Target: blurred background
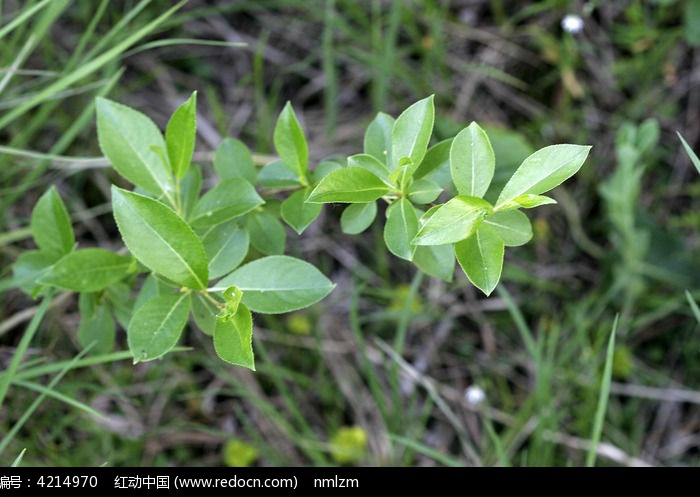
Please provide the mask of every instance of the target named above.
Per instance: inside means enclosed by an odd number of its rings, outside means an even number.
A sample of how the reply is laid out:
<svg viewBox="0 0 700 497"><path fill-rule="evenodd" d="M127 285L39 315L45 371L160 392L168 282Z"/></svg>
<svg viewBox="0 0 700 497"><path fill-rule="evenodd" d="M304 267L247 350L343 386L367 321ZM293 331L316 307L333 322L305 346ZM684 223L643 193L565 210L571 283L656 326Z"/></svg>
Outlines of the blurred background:
<svg viewBox="0 0 700 497"><path fill-rule="evenodd" d="M358 237L341 233L339 208L330 207L302 236L287 232L287 251L314 263L338 285L329 297L307 310L286 315L256 317L254 333L257 373L224 364L212 351L211 340L192 327L181 342L192 350L168 354L163 360L132 366L122 330L113 354L77 361L78 298L68 293L55 298L0 409L0 462L37 466L491 466L575 466L585 464L601 398L607 399L597 465L697 465L700 459L700 335L694 297L700 297L700 179L677 134L700 153L700 0L589 1L417 0L115 1L3 0L0 9L0 371L8 365L39 303L18 289L10 267L20 254L33 248L29 223L32 207L48 187L55 184L70 213L79 243L117 250L122 246L110 211L109 186L115 175L100 156L94 122L94 98L102 95L142 110L164 129L170 114L195 90L199 91L197 160L210 172L212 152L224 137L238 137L250 147L261 165L274 156L272 133L278 113L291 100L309 141L310 162L361 152L364 129L379 110L395 116L411 103L434 93L436 108L435 143L475 120L489 133L497 159L497 180L504 180L533 150L558 142L594 146L580 173L552 192L559 204L528 211L536 234L529 245L508 250L501 284L490 298L484 298L458 270L450 283L419 274L414 266L382 250L382 222ZM612 384L600 396L605 360L612 366ZM615 349L606 349L617 316Z"/></svg>

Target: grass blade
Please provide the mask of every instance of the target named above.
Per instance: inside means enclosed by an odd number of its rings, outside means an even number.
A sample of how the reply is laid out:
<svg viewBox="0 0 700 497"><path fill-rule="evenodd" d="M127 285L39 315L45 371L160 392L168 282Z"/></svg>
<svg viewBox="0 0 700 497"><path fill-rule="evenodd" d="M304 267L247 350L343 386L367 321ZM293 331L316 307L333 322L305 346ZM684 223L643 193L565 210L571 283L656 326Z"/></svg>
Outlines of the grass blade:
<svg viewBox="0 0 700 497"><path fill-rule="evenodd" d="M444 454L413 439L390 433L388 436L392 441L403 445L431 458L440 463L446 466L453 467L465 467L465 463Z"/></svg>
<svg viewBox="0 0 700 497"><path fill-rule="evenodd" d="M57 162L62 162L80 164L84 165L87 167L102 167L108 164L106 160L102 157L80 157L64 156L51 153L47 153L35 152L35 151L0 145L0 154L5 154L30 159L47 160Z"/></svg>
<svg viewBox="0 0 700 497"><path fill-rule="evenodd" d="M89 60L95 58L97 54L110 44L112 40L124 36L121 32L129 26L133 26L137 17L153 0L141 0L137 5L130 9L125 14L114 27L109 30L109 32L99 38L98 42L89 50L83 60Z"/></svg>
<svg viewBox="0 0 700 497"><path fill-rule="evenodd" d="M54 95L99 69L116 58L138 41L150 33L179 9L186 1L181 1L115 46L100 55L94 59L78 67L72 72L43 89L21 105L4 115L0 120L0 129L4 129L7 125L26 112L43 102L50 99Z"/></svg>
<svg viewBox="0 0 700 497"><path fill-rule="evenodd" d="M329 138L333 138L337 124L338 102L338 81L333 42L333 37L335 30L335 0L326 0L324 19L324 26L322 38L322 57L323 71L326 81L324 95L324 106L326 125L326 133Z"/></svg>
<svg viewBox="0 0 700 497"><path fill-rule="evenodd" d="M50 296L46 296L42 301L19 343L8 368L0 377L0 406L2 406L5 397L20 364L37 330L43 319L52 299Z"/></svg>
<svg viewBox="0 0 700 497"><path fill-rule="evenodd" d="M122 351L109 354L88 357L75 362L73 360L63 361L42 365L38 365L16 373L14 381L28 380L36 377L61 371L70 362L75 369L124 360L133 360L133 356L130 351ZM172 350L177 351L190 350L186 348L178 347ZM0 380L3 380L8 371L0 373Z"/></svg>
<svg viewBox="0 0 700 497"><path fill-rule="evenodd" d="M4 451L16 434L41 404L47 396L48 394L63 377L66 373L72 369L74 363L78 361L90 349L87 347L72 360L68 362L62 370L55 376L44 390L25 411L20 418L5 435L0 442L0 455Z"/></svg>
<svg viewBox="0 0 700 497"><path fill-rule="evenodd" d="M93 38L98 24L104 15L110 0L102 0L95 10L89 23L84 30L78 43L73 51L70 59L66 64L66 68L71 68L71 69L77 65L81 59L87 46ZM102 36L97 38L101 40Z"/></svg>
<svg viewBox="0 0 700 497"><path fill-rule="evenodd" d="M383 32L381 9L382 3L378 0L374 0L371 5L372 30L371 34L372 46L372 69L374 73L373 77L372 96L374 111L385 109L390 84L395 72L396 56L398 41L398 35L401 25L401 17L403 2L391 2L387 30Z"/></svg>
<svg viewBox="0 0 700 497"><path fill-rule="evenodd" d="M678 136L680 139L684 148L696 169L700 174L700 159L691 148L681 135L681 134L677 132Z"/></svg>
<svg viewBox="0 0 700 497"><path fill-rule="evenodd" d="M21 26L30 18L52 0L44 0L32 7L26 10L12 21L5 26L0 30L0 40L2 40L9 32L13 31L16 27Z"/></svg>
<svg viewBox="0 0 700 497"><path fill-rule="evenodd" d="M11 467L19 467L23 458L23 457L26 452L26 448L24 448L13 462L11 465Z"/></svg>
<svg viewBox="0 0 700 497"><path fill-rule="evenodd" d="M615 318L607 348L606 358L597 407L595 415L590 447L587 455L586 462L586 467L593 467L596 459L597 451L601 436L609 398L612 373L613 358L615 347L615 338L617 331L619 316L618 314Z"/></svg>
<svg viewBox="0 0 700 497"><path fill-rule="evenodd" d="M499 297L503 299L512 317L530 355L535 359L537 364L539 363L538 359L540 355L537 345L531 330L528 326L522 313L507 290L504 285L500 285L496 289L498 293Z"/></svg>
<svg viewBox="0 0 700 497"><path fill-rule="evenodd" d="M257 344L256 352L261 359L262 365L258 364L258 371L262 374L269 375L269 380L273 383L280 393L280 400L285 406L287 411L291 416L294 422L289 425L296 425L296 429L292 432L295 439L297 439L297 445L315 465L327 465L328 462L323 452L305 441L315 440L314 432L300 408L293 393L287 385L286 378L287 374L285 369L276 365L275 361L271 359L263 343L258 341ZM278 419L277 423L282 426Z"/></svg>
<svg viewBox="0 0 700 497"><path fill-rule="evenodd" d="M496 432L491 421L488 417L484 416L483 419L484 425L486 432L494 447L497 459L501 467L511 467L511 464L501 439Z"/></svg>
<svg viewBox="0 0 700 497"><path fill-rule="evenodd" d="M18 380L18 381L13 382L13 385L21 386L29 390L33 390L46 396L51 397L86 413L99 418L106 418L103 414L86 405L63 394L46 387L43 385L32 382Z"/></svg>
<svg viewBox="0 0 700 497"><path fill-rule="evenodd" d="M5 75L0 82L0 94L1 94L9 82L11 80L12 76L16 74L18 69L24 61L28 55L34 43L34 37L31 35L10 67L6 70Z"/></svg>
<svg viewBox="0 0 700 497"><path fill-rule="evenodd" d="M700 309L694 299L691 293L687 290L685 292L686 297L688 301L692 311L699 324L700 322Z"/></svg>
<svg viewBox="0 0 700 497"><path fill-rule="evenodd" d="M124 56L127 57L145 51L156 48L187 45L202 46L231 47L246 47L248 44L241 42L232 42L212 40L203 40L187 38L171 38L169 39L157 40L143 44L125 53Z"/></svg>

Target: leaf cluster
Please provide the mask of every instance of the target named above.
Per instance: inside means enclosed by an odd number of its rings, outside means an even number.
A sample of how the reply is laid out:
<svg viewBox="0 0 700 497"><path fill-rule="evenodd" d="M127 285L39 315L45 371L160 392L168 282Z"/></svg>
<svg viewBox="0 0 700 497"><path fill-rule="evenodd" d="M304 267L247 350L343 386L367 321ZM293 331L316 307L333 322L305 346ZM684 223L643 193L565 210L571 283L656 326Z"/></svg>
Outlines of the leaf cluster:
<svg viewBox="0 0 700 497"><path fill-rule="evenodd" d="M287 225L300 235L319 215L324 203L347 203L340 220L344 233L360 234L377 220L377 202L385 202L384 242L391 254L414 263L424 273L450 281L456 261L471 282L489 296L500 280L505 247L526 244L532 236L530 221L522 210L555 202L544 194L578 172L591 147L565 144L546 147L527 157L499 192L490 191L496 163L489 137L477 123L471 123L452 139L431 145L434 117L433 96L417 101L396 118L380 112L366 129L363 152L349 157L344 163L324 161L310 169L307 140L290 103L284 107L275 126L273 140L279 159L258 169L246 145L228 137L217 148L212 166L219 182L204 192L202 167L192 162L196 136L196 92L172 114L164 134L148 116L112 100L96 99L98 140L102 151L117 172L136 187L132 191L112 185L112 211L126 249L116 253L99 248L77 246L68 213L55 187L46 192L33 209L31 228L38 249L22 254L14 265L15 281L22 289L36 297L52 288L78 292L81 317L78 338L83 347L92 344L94 351L103 352L113 349L117 322L126 330L128 344L135 363L161 358L176 346L188 321L193 321L202 332L211 336L218 356L230 363L255 369L252 345L253 313L274 314L299 310L318 302L332 291L334 284L309 262L285 255ZM449 171L450 184L440 183L444 170Z"/></svg>

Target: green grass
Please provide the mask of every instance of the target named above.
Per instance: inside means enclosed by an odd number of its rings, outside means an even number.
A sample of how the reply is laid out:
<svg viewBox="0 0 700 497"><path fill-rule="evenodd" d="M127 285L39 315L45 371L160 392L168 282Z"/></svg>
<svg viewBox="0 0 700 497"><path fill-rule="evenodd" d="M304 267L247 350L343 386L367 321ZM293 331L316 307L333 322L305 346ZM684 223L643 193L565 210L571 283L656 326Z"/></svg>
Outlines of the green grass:
<svg viewBox="0 0 700 497"><path fill-rule="evenodd" d="M697 447L682 442L698 432L693 421L700 378L698 246L700 195L695 152L700 150L692 102L692 25L681 2L594 5L581 35L563 33L558 23L571 7L568 2L540 0L511 13L500 0L465 5L435 0L408 7L398 2L312 1L233 2L217 7L195 0L180 5L160 0L134 1L125 13L113 2L41 1L0 3L0 255L0 458L6 465L221 466L225 442L237 438L255 447L260 466L326 466L340 464L332 458L331 439L341 427L358 426L368 435L366 451L356 466L539 466L698 465ZM75 335L79 320L74 297L37 302L13 288L10 266L18 255L32 248L28 226L32 205L50 184L56 184L67 203L80 244L120 248L109 210L108 185L114 177L98 156L92 101L103 94L146 111L161 126L181 99L196 89L201 97L199 156L206 158L224 135L242 139L260 154L271 154L273 121L286 100L291 100L309 137L312 163L334 153L360 152L363 129L378 109L394 114L411 101L436 93L438 139L470 121L511 132L495 150L505 169L515 150L568 142L594 145L590 158L573 181L553 193L559 203L531 216L535 235L532 244L509 252L502 282L494 296L484 300L462 276L449 283L418 275L383 250L381 225L352 240L339 232L340 209L330 206L307 236L289 235L291 252L312 261L339 285L327 299L297 316L309 326L300 331L286 315L255 319L256 373L224 365L211 350L211 340L192 329L185 333L181 349L160 361L132 366L121 331L113 354L98 356L80 352ZM477 407L467 403L463 393L470 384L483 387L487 400Z"/></svg>
<svg viewBox="0 0 700 497"><path fill-rule="evenodd" d="M598 403L595 415L593 428L590 439L590 448L587 454L586 461L586 466L591 467L595 465L596 455L603 429L604 421L609 398L615 347L615 337L617 330L618 318L616 317L610 336L608 343L604 369L600 389Z"/></svg>
<svg viewBox="0 0 700 497"><path fill-rule="evenodd" d="M0 132L12 133L14 137L6 143L13 148L42 147L41 136L51 113L62 114L59 104L69 105L67 96L87 95L89 101L110 91L120 76L119 61L126 51L150 35L182 6L176 5L143 25L123 23L115 26L106 33L97 33L95 27L105 13L107 2L101 2L94 13L71 8L71 1L62 0L57 2L26 2L22 11L0 31L4 53L0 53L0 60L14 60L3 84L2 100L13 104L0 118ZM2 185L14 184L12 190L3 185L3 199L0 208L1 213L38 183L48 168L48 162L21 168L9 167L6 159L2 156L3 162ZM59 52L59 47L49 42L39 43L47 38L49 30L53 25L60 25L63 17L72 17L78 14L90 20L86 30L81 34L74 52ZM61 128L61 135L49 149L48 154L61 154L68 150L92 119L92 105L89 104ZM28 55L41 50L52 65L42 69L42 75L29 80L12 74L19 72ZM136 14L151 2L144 0L131 13ZM92 51L84 53L83 47L93 44Z"/></svg>

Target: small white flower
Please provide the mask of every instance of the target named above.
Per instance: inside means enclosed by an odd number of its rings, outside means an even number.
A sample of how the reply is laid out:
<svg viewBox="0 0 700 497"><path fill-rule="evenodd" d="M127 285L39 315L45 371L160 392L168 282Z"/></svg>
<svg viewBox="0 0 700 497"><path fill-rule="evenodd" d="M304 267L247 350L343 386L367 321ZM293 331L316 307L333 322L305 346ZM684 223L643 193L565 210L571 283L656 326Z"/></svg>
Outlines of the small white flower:
<svg viewBox="0 0 700 497"><path fill-rule="evenodd" d="M475 406L481 404L485 399L486 395L483 389L476 385L472 385L465 389L464 395L466 402L470 404Z"/></svg>
<svg viewBox="0 0 700 497"><path fill-rule="evenodd" d="M561 25L564 30L570 33L575 34L581 32L584 26L584 22L582 18L576 15L569 14L564 17L561 22Z"/></svg>

